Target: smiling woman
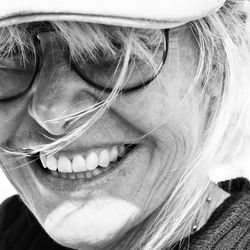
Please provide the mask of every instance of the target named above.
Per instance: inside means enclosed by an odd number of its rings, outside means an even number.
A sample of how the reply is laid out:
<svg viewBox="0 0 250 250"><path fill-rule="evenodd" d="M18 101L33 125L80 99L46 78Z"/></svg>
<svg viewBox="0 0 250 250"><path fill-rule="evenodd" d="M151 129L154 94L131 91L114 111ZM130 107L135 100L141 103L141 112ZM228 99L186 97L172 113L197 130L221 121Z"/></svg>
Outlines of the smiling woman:
<svg viewBox="0 0 250 250"><path fill-rule="evenodd" d="M79 249L83 250L98 249L189 249L235 249L247 249L250 244L249 170L247 163L249 132L250 59L248 25L248 1L233 0L204 2L196 11L180 9L177 4L164 0L173 12L167 12L162 16L158 5L148 14L146 5L140 15L127 8L122 9L114 3L114 8L94 8L90 2L78 3L79 11L66 4L55 11L52 0L42 6L35 2L31 12L27 5L24 14L18 16L6 9L0 12L0 144L1 148L0 159L3 170L18 192L19 196L15 196L2 203L0 217L0 249ZM159 11L159 19L153 15ZM191 0L190 5L197 3Z"/></svg>

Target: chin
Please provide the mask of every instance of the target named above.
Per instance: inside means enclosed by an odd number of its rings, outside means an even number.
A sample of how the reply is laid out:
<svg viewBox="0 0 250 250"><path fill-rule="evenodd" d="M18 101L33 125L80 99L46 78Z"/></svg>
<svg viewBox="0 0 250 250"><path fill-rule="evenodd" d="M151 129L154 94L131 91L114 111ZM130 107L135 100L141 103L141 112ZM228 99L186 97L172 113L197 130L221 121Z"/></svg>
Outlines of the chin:
<svg viewBox="0 0 250 250"><path fill-rule="evenodd" d="M75 202L66 202L62 204L51 213L46 219L43 226L47 233L58 243L65 246L78 249L98 249L99 247L107 245L113 242L131 228L135 222L140 211L138 207L126 201L108 196L101 196L89 201L88 203L81 203L81 201Z"/></svg>

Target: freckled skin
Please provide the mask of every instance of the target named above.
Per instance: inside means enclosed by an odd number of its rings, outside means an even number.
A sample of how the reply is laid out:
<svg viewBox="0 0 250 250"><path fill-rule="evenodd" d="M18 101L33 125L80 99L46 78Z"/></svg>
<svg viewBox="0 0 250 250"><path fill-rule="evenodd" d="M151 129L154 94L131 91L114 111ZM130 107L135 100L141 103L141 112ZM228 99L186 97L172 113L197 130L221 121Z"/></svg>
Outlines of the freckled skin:
<svg viewBox="0 0 250 250"><path fill-rule="evenodd" d="M207 108L200 103L194 98L196 90L192 90L187 97L185 96L195 75L198 62L198 46L190 30L187 28L170 30L169 50L167 60L159 76L147 87L131 93L122 95L112 104L110 108L94 126L75 141L74 145L85 147L91 145L120 142L135 139L159 126L157 130L149 134L146 139L141 142L142 146L126 162L122 167L104 180L90 186L86 189L79 187L77 195L69 193L58 193L52 190L47 190L34 176L28 167L19 168L12 171L6 170L21 165L23 161L12 161L11 165L6 163L11 156L0 156L4 162L4 168L13 184L17 187L22 197L43 226L49 215L65 202L71 202L80 201L84 204L98 197L102 198L102 193L111 198L121 200L137 208L140 213L127 223L122 225L112 236L114 243L116 238L142 221L160 205L171 193L181 175L185 169L185 163L191 155L191 150L196 147L197 140L202 132L204 121L203 116ZM99 92L81 79L75 72L70 70L66 61L60 54L60 45L58 51L59 56L54 55L54 59L52 63L49 53L44 55L44 65L34 83L33 94L28 93L10 103L0 103L0 143L4 145L7 141L18 147L24 147L31 142L40 142L39 132L46 132L56 135L62 134L68 126L62 123L54 125L44 123L50 119L81 110L94 104L98 97ZM82 242L77 243L79 247L88 245L87 249L91 249L100 244L83 237ZM33 105L33 113L28 111L28 105ZM59 243L66 244L67 240L60 238ZM182 103L184 95L186 102ZM81 222L84 226L84 217ZM84 100L81 104L78 100Z"/></svg>

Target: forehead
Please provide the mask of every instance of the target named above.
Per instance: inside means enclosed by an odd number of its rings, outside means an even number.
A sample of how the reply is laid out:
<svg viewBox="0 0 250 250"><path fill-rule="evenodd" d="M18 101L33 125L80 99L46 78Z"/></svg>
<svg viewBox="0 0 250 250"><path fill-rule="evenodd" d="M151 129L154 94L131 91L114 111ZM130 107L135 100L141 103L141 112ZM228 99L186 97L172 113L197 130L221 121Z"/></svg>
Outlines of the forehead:
<svg viewBox="0 0 250 250"><path fill-rule="evenodd" d="M113 26L80 22L45 22L39 23L27 23L0 28L0 49L3 53L5 50L10 51L17 46L24 52L28 48L32 48L34 35L39 33L43 33L54 31L58 38L67 43L72 50L71 51L73 54L77 51L87 52L88 53L102 49L103 51L110 52L114 49L113 46L120 44L123 48L127 42L129 37L138 44L139 40L145 44L152 45L159 43L162 38L162 32L158 29L140 29L118 26Z"/></svg>
<svg viewBox="0 0 250 250"><path fill-rule="evenodd" d="M155 29L148 29L132 28L128 27L107 25L99 24L95 24L83 22L58 21L60 22L43 22L23 23L15 25L0 27L0 37L1 41L8 39L19 37L23 39L35 33L42 33L51 31L55 31L63 33L67 33L71 35L74 34L75 36L79 35L83 36L86 35L90 35L91 32L99 33L103 32L107 33L106 36L120 32L121 33L129 33L132 29L134 33L139 34L150 36L155 33Z"/></svg>
<svg viewBox="0 0 250 250"><path fill-rule="evenodd" d="M145 40L148 36L152 41L155 37L155 34L159 33L160 29L133 28L129 27L117 26L110 25L96 24L81 22L60 21L58 22L43 22L25 23L9 26L4 27L0 27L0 42L5 43L3 42L14 40L24 41L28 39L32 34L43 33L47 32L54 31L60 32L60 34L66 37L74 36L78 37L83 36L91 36L91 34L96 33L100 34L105 32L105 37L109 37L116 38L122 34L127 36L132 30L134 35L143 36ZM183 25L172 29L171 30L172 33L181 31L184 27L185 30L190 25ZM99 40L103 39L99 36Z"/></svg>

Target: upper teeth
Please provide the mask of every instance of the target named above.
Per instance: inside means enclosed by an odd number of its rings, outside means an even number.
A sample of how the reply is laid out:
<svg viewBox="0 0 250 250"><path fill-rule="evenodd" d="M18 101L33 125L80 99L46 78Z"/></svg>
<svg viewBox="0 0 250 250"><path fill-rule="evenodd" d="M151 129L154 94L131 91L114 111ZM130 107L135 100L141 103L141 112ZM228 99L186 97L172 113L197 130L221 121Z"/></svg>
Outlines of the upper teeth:
<svg viewBox="0 0 250 250"><path fill-rule="evenodd" d="M118 156L122 157L125 153L125 146L115 146L110 149L93 150L88 152L85 157L81 154L76 154L70 157L60 153L57 157L54 155L48 156L40 152L40 159L44 168L47 168L53 171L56 171L64 173L69 173L74 172L76 173L95 169L99 166L104 168L109 166L110 162L114 162L117 161Z"/></svg>

